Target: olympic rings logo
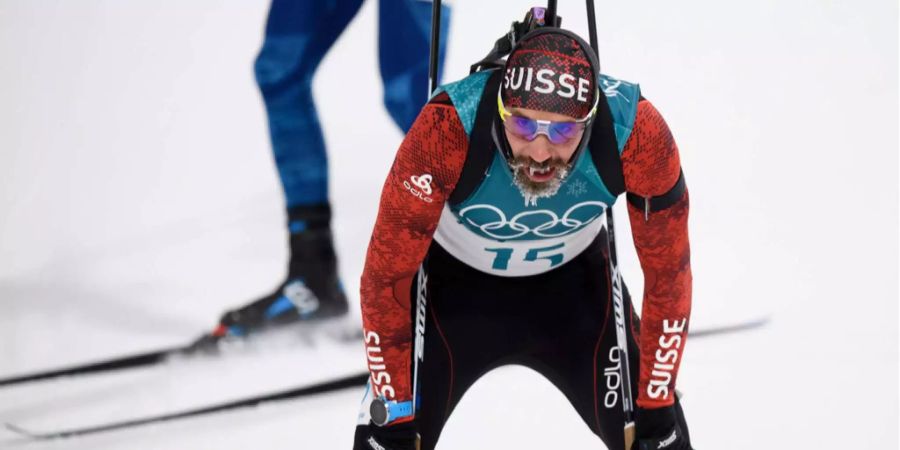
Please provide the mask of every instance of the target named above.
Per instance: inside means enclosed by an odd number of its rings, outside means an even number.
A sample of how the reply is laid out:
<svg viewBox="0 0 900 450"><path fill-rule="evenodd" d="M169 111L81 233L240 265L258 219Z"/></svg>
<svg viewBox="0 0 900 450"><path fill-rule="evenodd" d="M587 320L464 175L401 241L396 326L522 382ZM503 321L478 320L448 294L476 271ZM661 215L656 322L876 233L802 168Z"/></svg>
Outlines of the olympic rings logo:
<svg viewBox="0 0 900 450"><path fill-rule="evenodd" d="M486 235L499 240L515 239L530 234L543 238L551 238L571 234L589 224L604 213L608 205L598 201L587 201L573 205L560 217L553 210L540 210L524 211L508 219L502 210L495 206L486 204L472 205L460 210L459 216ZM484 223L479 223L465 215L480 210L486 210L496 215L496 220ZM546 221L533 227L523 223L523 219L533 217L546 217ZM593 208L596 213L584 219L583 216L590 213Z"/></svg>

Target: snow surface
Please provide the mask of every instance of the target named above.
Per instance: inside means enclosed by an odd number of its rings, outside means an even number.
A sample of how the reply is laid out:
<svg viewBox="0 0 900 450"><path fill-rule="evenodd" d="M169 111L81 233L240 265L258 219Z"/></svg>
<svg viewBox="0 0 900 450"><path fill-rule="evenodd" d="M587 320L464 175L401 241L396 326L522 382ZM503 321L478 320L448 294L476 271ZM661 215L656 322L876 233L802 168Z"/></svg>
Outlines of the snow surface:
<svg viewBox="0 0 900 450"><path fill-rule="evenodd" d="M772 324L758 331L690 342L678 382L697 449L817 448L898 448L898 4L894 1L828 2L805 0L735 2L655 0L599 4L599 34L604 72L642 84L644 93L665 115L678 140L692 196L691 222L695 328L771 314ZM212 325L222 311L269 290L281 279L285 258L282 199L269 148L263 108L251 74L268 5L260 0L122 2L111 0L0 2L0 377L186 342ZM310 382L363 368L362 350L297 339L239 350L221 359L174 364L81 380L61 380L0 390L0 420L41 430L131 417ZM381 185L401 137L382 108L376 57L376 4L368 1L321 67L315 86L329 148L336 235L344 281L354 298ZM33 443L0 429L0 449L240 449L350 448L361 391L347 392L71 440ZM447 425L439 448L603 448L549 383L524 368L505 368L489 374L471 390ZM524 11L528 3L456 1L446 78L459 78ZM624 278L639 299L642 281L621 203L617 223ZM582 2L563 1L559 9L567 25L586 35Z"/></svg>

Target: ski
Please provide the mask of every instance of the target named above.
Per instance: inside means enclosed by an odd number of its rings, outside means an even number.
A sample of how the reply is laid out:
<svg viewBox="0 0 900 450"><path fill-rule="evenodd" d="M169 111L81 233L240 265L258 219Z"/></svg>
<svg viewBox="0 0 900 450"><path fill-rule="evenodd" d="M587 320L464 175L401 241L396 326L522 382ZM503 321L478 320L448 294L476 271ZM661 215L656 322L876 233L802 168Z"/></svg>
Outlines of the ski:
<svg viewBox="0 0 900 450"><path fill-rule="evenodd" d="M694 338L700 338L719 335L730 334L762 328L770 322L771 316L769 315L765 315L754 319L727 325L715 327L702 328L695 330L690 330L687 337Z"/></svg>
<svg viewBox="0 0 900 450"><path fill-rule="evenodd" d="M0 388L12 386L31 382L44 381L56 378L88 375L160 364L176 356L189 356L199 354L214 354L214 349L206 347L199 347L196 343L187 346L167 348L105 360L75 365L63 368L44 371L6 378L0 378ZM751 320L723 326L704 328L690 331L689 336L695 338L746 331L762 327L769 322L769 315Z"/></svg>
<svg viewBox="0 0 900 450"><path fill-rule="evenodd" d="M67 367L0 379L0 388L14 385L63 377L92 374L159 364L175 356L186 356L199 352L193 344L188 346L165 348L111 359L74 365Z"/></svg>
<svg viewBox="0 0 900 450"><path fill-rule="evenodd" d="M369 377L369 372L352 375L311 385L285 390L207 406L170 413L134 419L65 430L44 432L33 431L11 423L5 423L5 427L10 431L29 438L39 440L44 440L73 437L134 427L220 412L255 406L265 403L296 399L364 385Z"/></svg>
<svg viewBox="0 0 900 450"><path fill-rule="evenodd" d="M321 382L319 383L217 404L170 413L116 422L105 423L87 427L56 431L36 432L11 423L5 423L5 427L12 432L32 439L43 440L72 437L122 429L226 411L272 402L296 399L364 385L369 377L368 371L344 377ZM764 327L770 320L770 316L763 316L755 319L723 326L696 329L690 332L689 336L695 338L703 338L747 331ZM83 367L92 367L108 364L112 361L122 361L137 358L141 355L92 364ZM164 353L171 354L172 350L147 353L149 354ZM94 370L94 373L112 368Z"/></svg>

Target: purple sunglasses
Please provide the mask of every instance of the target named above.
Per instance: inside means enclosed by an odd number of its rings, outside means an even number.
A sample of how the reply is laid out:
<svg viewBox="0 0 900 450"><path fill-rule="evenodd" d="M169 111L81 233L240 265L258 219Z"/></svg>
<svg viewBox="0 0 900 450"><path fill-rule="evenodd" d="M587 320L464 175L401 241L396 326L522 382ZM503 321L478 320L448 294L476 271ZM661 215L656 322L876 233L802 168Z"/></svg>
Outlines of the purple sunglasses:
<svg viewBox="0 0 900 450"><path fill-rule="evenodd" d="M505 128L514 135L528 141L533 141L540 134L545 135L552 144L565 144L575 137L579 132L585 128L586 124L595 114L599 98L599 90L595 95L595 102L590 112L584 118L573 121L552 121L531 119L514 114L506 109L502 101L501 94L498 89L498 108L501 119L504 123Z"/></svg>

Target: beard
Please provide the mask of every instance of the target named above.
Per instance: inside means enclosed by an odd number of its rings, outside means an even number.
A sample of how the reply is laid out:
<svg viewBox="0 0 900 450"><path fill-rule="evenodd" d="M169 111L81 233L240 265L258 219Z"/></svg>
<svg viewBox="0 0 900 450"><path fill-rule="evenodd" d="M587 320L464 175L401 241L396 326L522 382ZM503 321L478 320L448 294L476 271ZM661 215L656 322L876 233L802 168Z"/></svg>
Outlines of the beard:
<svg viewBox="0 0 900 450"><path fill-rule="evenodd" d="M541 198L547 198L556 194L561 186L569 171L569 164L564 161L556 159L548 160L541 163L534 162L530 157L519 156L510 161L510 167L513 173L513 182L523 195L526 206L536 206L537 200ZM553 169L553 175L549 180L539 182L531 179L528 174L532 168L543 171L549 169Z"/></svg>

